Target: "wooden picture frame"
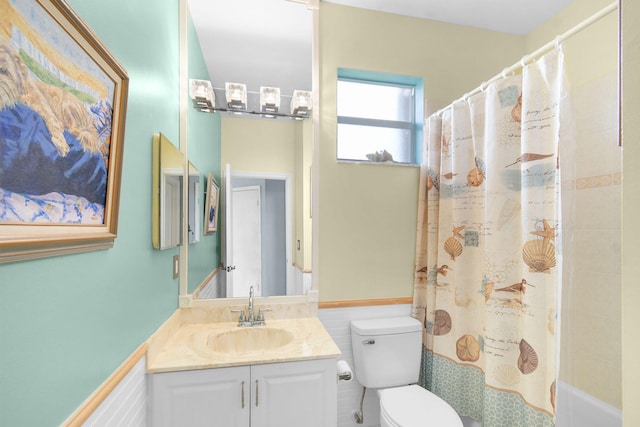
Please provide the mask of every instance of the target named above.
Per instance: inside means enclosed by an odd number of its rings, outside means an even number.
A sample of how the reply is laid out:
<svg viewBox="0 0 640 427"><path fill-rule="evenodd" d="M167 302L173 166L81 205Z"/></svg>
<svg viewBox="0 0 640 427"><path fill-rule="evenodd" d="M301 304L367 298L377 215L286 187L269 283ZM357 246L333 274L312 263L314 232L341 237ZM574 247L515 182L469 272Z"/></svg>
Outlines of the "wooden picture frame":
<svg viewBox="0 0 640 427"><path fill-rule="evenodd" d="M62 0L0 0L0 59L4 72L0 74L0 87L9 88L0 92L0 263L112 248L117 234L125 121L129 79L125 69L110 53L82 19Z"/></svg>
<svg viewBox="0 0 640 427"><path fill-rule="evenodd" d="M217 227L219 214L219 202L220 190L218 184L209 172L207 182L206 208L205 217L205 222L204 226L205 234L209 234L217 231Z"/></svg>

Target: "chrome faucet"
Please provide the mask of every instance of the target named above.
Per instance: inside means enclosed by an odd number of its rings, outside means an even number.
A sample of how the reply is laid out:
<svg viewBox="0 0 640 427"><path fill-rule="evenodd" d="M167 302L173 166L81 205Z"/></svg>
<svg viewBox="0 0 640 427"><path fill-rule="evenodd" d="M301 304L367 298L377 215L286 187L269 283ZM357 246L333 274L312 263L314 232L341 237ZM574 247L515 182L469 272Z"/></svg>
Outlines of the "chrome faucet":
<svg viewBox="0 0 640 427"><path fill-rule="evenodd" d="M253 322L255 320L254 309L253 299L254 295L254 289L252 285L250 288L249 294L248 311L248 318L249 322Z"/></svg>
<svg viewBox="0 0 640 427"><path fill-rule="evenodd" d="M242 327L253 326L258 326L266 324L264 317L263 311L270 311L270 308L263 308L258 310L258 316L255 315L254 302L253 300L254 296L254 288L252 285L250 288L248 305L246 313L244 309L234 309L230 311L234 312L238 312L240 313L238 322L238 326Z"/></svg>

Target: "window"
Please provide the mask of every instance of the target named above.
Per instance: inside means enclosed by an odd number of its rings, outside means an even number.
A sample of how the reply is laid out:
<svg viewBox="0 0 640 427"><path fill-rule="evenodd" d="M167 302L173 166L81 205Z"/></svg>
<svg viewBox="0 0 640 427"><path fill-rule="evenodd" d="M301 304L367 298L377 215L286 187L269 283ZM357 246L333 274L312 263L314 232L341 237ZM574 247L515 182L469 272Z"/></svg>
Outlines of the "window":
<svg viewBox="0 0 640 427"><path fill-rule="evenodd" d="M399 163L414 164L418 163L417 154L418 141L422 140L422 123L416 123L416 118L422 118L422 79L384 74L340 69L337 86L337 159L342 160L373 162L393 161Z"/></svg>

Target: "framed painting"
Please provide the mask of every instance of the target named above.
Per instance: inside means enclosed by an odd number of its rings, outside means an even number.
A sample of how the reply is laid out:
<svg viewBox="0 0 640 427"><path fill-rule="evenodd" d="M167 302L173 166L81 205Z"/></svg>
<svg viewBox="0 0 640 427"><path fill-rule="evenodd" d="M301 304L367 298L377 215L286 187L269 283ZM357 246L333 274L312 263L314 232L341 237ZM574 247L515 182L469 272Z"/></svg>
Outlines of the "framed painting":
<svg viewBox="0 0 640 427"><path fill-rule="evenodd" d="M219 212L219 187L212 175L209 172L208 176L207 185L206 212L205 219L205 234L209 234L217 231L217 227Z"/></svg>
<svg viewBox="0 0 640 427"><path fill-rule="evenodd" d="M0 263L109 248L113 246L117 230L126 108L129 79L127 73L82 19L62 0L0 0Z"/></svg>

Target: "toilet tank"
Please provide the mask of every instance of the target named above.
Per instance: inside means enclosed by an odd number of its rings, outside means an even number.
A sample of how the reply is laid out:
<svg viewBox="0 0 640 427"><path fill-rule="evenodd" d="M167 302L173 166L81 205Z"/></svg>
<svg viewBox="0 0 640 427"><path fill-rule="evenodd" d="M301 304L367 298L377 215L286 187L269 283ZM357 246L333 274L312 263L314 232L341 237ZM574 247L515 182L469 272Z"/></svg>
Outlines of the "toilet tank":
<svg viewBox="0 0 640 427"><path fill-rule="evenodd" d="M417 383L420 369L421 358L422 324L417 320L410 317L397 317L363 320L351 320L351 336L354 360L355 376L359 383L368 388L385 388Z"/></svg>

